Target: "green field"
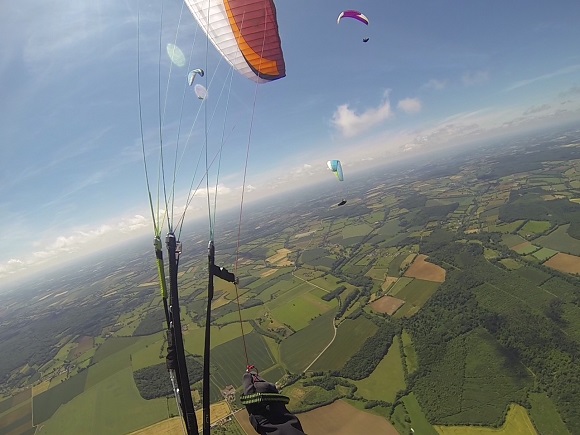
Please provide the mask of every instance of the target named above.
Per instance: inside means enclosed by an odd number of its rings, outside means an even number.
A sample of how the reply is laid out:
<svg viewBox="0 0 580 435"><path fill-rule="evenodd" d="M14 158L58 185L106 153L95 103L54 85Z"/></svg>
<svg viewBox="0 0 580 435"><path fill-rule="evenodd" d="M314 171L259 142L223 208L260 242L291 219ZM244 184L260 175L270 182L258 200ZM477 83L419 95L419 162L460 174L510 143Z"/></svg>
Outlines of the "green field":
<svg viewBox="0 0 580 435"><path fill-rule="evenodd" d="M520 244L525 242L527 241L518 235L510 234L503 234L502 239L503 243L507 245L509 248L513 248L512 247Z"/></svg>
<svg viewBox="0 0 580 435"><path fill-rule="evenodd" d="M405 277L400 277L393 286L389 289L388 294L391 296L395 296L400 292L409 284L413 281L413 278Z"/></svg>
<svg viewBox="0 0 580 435"><path fill-rule="evenodd" d="M293 334L282 342L280 351L282 360L285 366L293 373L298 373L305 369L330 342L334 336L333 321L336 310L331 310L324 314L314 319L308 326Z"/></svg>
<svg viewBox="0 0 580 435"><path fill-rule="evenodd" d="M405 304L394 314L394 318L409 317L417 313L420 309L435 292L441 283L434 282L417 279L415 279L396 294L397 298L405 300Z"/></svg>
<svg viewBox="0 0 580 435"><path fill-rule="evenodd" d="M395 337L392 344L389 348L387 355L383 358L374 371L368 377L358 381L353 381L357 387L356 394L370 400L380 400L393 402L396 394L399 390L403 390L406 387L400 351L399 338Z"/></svg>
<svg viewBox="0 0 580 435"><path fill-rule="evenodd" d="M536 235L541 234L545 232L551 228L552 224L548 221L537 221L529 220L518 232L522 237L526 237L529 235Z"/></svg>
<svg viewBox="0 0 580 435"><path fill-rule="evenodd" d="M504 425L499 429L493 428L469 426L436 426L435 428L440 435L535 435L537 433L526 411L522 406L515 404L511 406L506 418ZM558 434L563 432L548 431L548 434Z"/></svg>
<svg viewBox="0 0 580 435"><path fill-rule="evenodd" d="M358 351L368 337L372 336L376 332L377 326L362 315L353 320L347 319L340 323L337 333L336 338L332 344L320 357L310 369L313 371L340 370L349 359Z"/></svg>
<svg viewBox="0 0 580 435"><path fill-rule="evenodd" d="M60 406L72 400L84 391L87 380L88 371L86 370L79 374L57 385L38 395L33 398L34 414L34 425L40 424L50 419Z"/></svg>
<svg viewBox="0 0 580 435"><path fill-rule="evenodd" d="M389 276L398 277L400 272L400 268L402 263L407 256L408 256L408 252L402 252L397 255L389 264L388 269L388 274Z"/></svg>
<svg viewBox="0 0 580 435"><path fill-rule="evenodd" d="M412 338L410 334L404 329L401 336L402 340L403 348L405 356L405 361L407 368L409 374L413 373L418 367L418 358L414 347L412 342Z"/></svg>
<svg viewBox="0 0 580 435"><path fill-rule="evenodd" d="M506 234L509 233L515 232L524 222L524 220L519 220L509 223L502 224L496 225L492 225L489 227L489 231L492 232L498 232Z"/></svg>
<svg viewBox="0 0 580 435"><path fill-rule="evenodd" d="M235 322L222 326L211 326L211 349L242 336L242 331L239 322ZM196 328L191 328L183 335L185 350L189 353L195 355L202 355L203 353L205 337L205 329L200 327L194 327ZM253 329L250 323L243 322L244 333L249 334ZM237 315L234 317L238 320L237 313L231 313Z"/></svg>
<svg viewBox="0 0 580 435"><path fill-rule="evenodd" d="M119 350L118 343L106 349L108 350L115 349L116 351L105 358L101 358L98 363L91 366L87 369L88 374L86 380L85 390L106 379L117 372L131 366L131 354L147 346L152 345L162 337L162 333L141 337L135 339L120 339L127 340L127 347ZM119 338L114 338L116 342Z"/></svg>
<svg viewBox="0 0 580 435"><path fill-rule="evenodd" d="M311 293L304 293L291 300L287 301L285 305L278 306L271 311L275 319L297 331L305 327L316 317L326 312L332 308L337 306L337 300L333 299L329 302L324 301L318 297Z"/></svg>
<svg viewBox="0 0 580 435"><path fill-rule="evenodd" d="M371 232L373 228L369 225L365 223L361 224L351 224L344 227L342 231L342 237L345 239L356 237L364 236Z"/></svg>
<svg viewBox="0 0 580 435"><path fill-rule="evenodd" d="M378 229L378 234L384 238L392 237L396 235L401 229L399 225L399 220L397 219L392 219L388 221L382 226L382 227Z"/></svg>
<svg viewBox="0 0 580 435"><path fill-rule="evenodd" d="M541 248L541 249L533 253L532 255L536 258L542 262L547 260L558 253L559 252L548 248Z"/></svg>
<svg viewBox="0 0 580 435"><path fill-rule="evenodd" d="M218 346L212 350L212 364L215 368L212 372L212 401L216 401L221 399L220 390L229 385L239 386L246 366L246 362L244 349L247 350L250 363L254 365L261 371L265 371L276 364L276 360L270 351L263 337L254 331L245 336L245 344L241 337L232 340Z"/></svg>
<svg viewBox="0 0 580 435"><path fill-rule="evenodd" d="M368 276L373 279L376 280L382 281L386 275L388 269L384 268L377 268L373 267L364 275Z"/></svg>
<svg viewBox="0 0 580 435"><path fill-rule="evenodd" d="M501 263L508 268L508 269L513 270L519 269L523 265L519 262L511 258L507 258L500 260Z"/></svg>
<svg viewBox="0 0 580 435"><path fill-rule="evenodd" d="M533 242L543 247L574 255L580 255L580 241L571 237L567 232L570 225L562 225L547 235L538 238Z"/></svg>
<svg viewBox="0 0 580 435"><path fill-rule="evenodd" d="M59 435L67 433L93 433L98 434L111 433L128 433L168 418L168 403L176 414L175 400L159 399L148 400L142 399L135 385L131 368L126 368L119 371L85 391L59 409L50 420L42 424L37 433L48 435L52 434ZM37 418L37 408L35 404L35 421ZM89 427L91 432L86 432Z"/></svg>
<svg viewBox="0 0 580 435"><path fill-rule="evenodd" d="M531 405L530 416L535 426L540 434L570 434L553 403L545 393L529 393L528 397Z"/></svg>
<svg viewBox="0 0 580 435"><path fill-rule="evenodd" d="M401 403L395 407L391 420L400 434L411 434L411 428L413 428L416 434L427 435L437 435L437 432L429 422L421 408L414 393L411 393L403 397Z"/></svg>
<svg viewBox="0 0 580 435"><path fill-rule="evenodd" d="M540 249L539 247L532 244L526 243L525 244L513 246L512 249L517 253L521 255L525 255L530 254Z"/></svg>
<svg viewBox="0 0 580 435"><path fill-rule="evenodd" d="M525 266L520 268L513 272L514 273L523 277L530 281L536 285L540 285L541 283L545 282L553 276L535 267Z"/></svg>
<svg viewBox="0 0 580 435"><path fill-rule="evenodd" d="M165 361L166 351L166 342L165 338L163 338L142 348L131 354L131 362L133 370L138 370L142 368L157 364L161 362Z"/></svg>

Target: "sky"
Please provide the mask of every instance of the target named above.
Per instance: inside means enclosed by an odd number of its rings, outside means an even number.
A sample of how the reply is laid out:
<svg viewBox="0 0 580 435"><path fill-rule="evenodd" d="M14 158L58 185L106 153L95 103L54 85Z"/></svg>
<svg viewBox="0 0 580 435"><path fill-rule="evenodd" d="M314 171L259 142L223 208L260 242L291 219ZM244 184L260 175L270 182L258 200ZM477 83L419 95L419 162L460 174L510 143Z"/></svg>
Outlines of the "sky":
<svg viewBox="0 0 580 435"><path fill-rule="evenodd" d="M298 0L275 2L287 73L285 78L258 86L233 71L206 39L188 10L177 0L97 0L89 2L55 0L49 3L22 0L2 3L0 18L0 211L0 279L18 279L62 261L111 246L139 234L154 233L144 169L146 161L154 210L174 210L175 221L183 210L189 193L199 187L189 206L186 217L208 216L206 192L218 192L217 211L239 205L243 185L247 202L328 179L327 159L341 159L347 184L349 175L373 165L387 164L484 139L580 120L580 3L576 0L552 2L420 0L416 1ZM185 84L189 68L203 68L207 74L198 82L207 86L209 97L202 103ZM344 9L358 9L369 18L369 26L346 19L337 24L337 15ZM181 48L188 65L180 68L167 55L167 43ZM163 153L165 183L169 200L165 204L159 173L160 149ZM209 178L205 182L206 149Z"/></svg>

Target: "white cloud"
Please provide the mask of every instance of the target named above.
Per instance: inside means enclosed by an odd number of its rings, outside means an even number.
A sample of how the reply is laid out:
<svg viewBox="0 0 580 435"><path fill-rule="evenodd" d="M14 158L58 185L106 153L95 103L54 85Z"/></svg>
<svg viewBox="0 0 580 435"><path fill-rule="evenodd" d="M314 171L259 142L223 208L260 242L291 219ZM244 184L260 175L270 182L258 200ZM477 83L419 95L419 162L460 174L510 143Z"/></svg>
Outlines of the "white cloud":
<svg viewBox="0 0 580 435"><path fill-rule="evenodd" d="M575 64L555 71L550 73L545 74L534 78L523 80L516 82L506 88L505 91L509 91L525 86L532 84L536 82L546 80L555 77L572 73L580 71L580 64Z"/></svg>
<svg viewBox="0 0 580 435"><path fill-rule="evenodd" d="M419 113L422 108L422 102L417 98L406 98L399 101L397 106L399 110L401 110L406 113L411 114Z"/></svg>
<svg viewBox="0 0 580 435"><path fill-rule="evenodd" d="M466 140L486 131L477 123L446 123L438 126L417 136L412 142L407 143L400 148L405 152L431 149L453 144L461 140Z"/></svg>
<svg viewBox="0 0 580 435"><path fill-rule="evenodd" d="M232 192L232 189L222 184L218 184L217 188L217 192L218 196L221 195L226 195ZM208 190L205 188L200 188L193 192L192 191L193 196L198 197L205 197L207 194ZM209 193L210 195L214 195L216 191L216 187L214 186L209 188Z"/></svg>
<svg viewBox="0 0 580 435"><path fill-rule="evenodd" d="M120 231L125 233L137 230L146 227L150 225L150 223L148 219L141 215L136 215L130 218L123 219L117 226Z"/></svg>
<svg viewBox="0 0 580 435"><path fill-rule="evenodd" d="M462 77L462 81L465 86L471 86L483 84L489 80L490 76L488 71L476 71L474 72L469 72L465 73Z"/></svg>
<svg viewBox="0 0 580 435"><path fill-rule="evenodd" d="M125 234L134 232L150 225L149 220L141 215L135 215L128 218L121 218L116 222L101 225L91 228L78 229L71 234L66 236L62 235L45 242L40 241L36 243L36 250L32 251L26 258L16 259L11 259L3 264L0 264L0 277L7 276L19 271L37 266L43 263L47 264L62 260L64 255L73 253L84 252L89 244L91 249L108 245L112 241L116 241L117 235L119 231Z"/></svg>
<svg viewBox="0 0 580 435"><path fill-rule="evenodd" d="M9 261L2 265L0 265L0 277L20 271L24 269L26 269L26 263L19 259L10 259Z"/></svg>
<svg viewBox="0 0 580 435"><path fill-rule="evenodd" d="M346 104L340 105L336 110L332 117L332 123L340 132L343 136L351 137L368 130L386 120L390 118L393 114L388 97L388 93L386 91L384 101L377 107L368 109L361 113L357 113Z"/></svg>
<svg viewBox="0 0 580 435"><path fill-rule="evenodd" d="M441 90L445 88L447 84L446 80L431 79L421 87L422 89L433 90Z"/></svg>
<svg viewBox="0 0 580 435"><path fill-rule="evenodd" d="M541 104L543 105L532 106L527 109L523 112L523 115L527 115L537 113L548 110L552 107L548 104Z"/></svg>

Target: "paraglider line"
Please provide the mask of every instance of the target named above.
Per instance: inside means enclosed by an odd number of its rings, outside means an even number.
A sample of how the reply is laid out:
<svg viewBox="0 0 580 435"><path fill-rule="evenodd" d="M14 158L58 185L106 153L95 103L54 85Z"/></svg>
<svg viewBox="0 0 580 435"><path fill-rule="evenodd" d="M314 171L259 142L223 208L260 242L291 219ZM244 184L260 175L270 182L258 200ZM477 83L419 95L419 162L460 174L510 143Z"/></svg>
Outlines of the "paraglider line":
<svg viewBox="0 0 580 435"><path fill-rule="evenodd" d="M178 158L179 142L183 117L184 107L188 83L185 83L183 89L177 135L173 174L171 198L171 221L175 220L174 219L175 187L178 166L177 165ZM196 26L192 45L191 46L188 66L188 70L190 69L192 56L199 27ZM183 2L176 34L175 39L175 45L176 43L182 17L183 9L185 2ZM166 91L166 102L165 106L166 108L169 83L169 78ZM170 70L169 77L171 77L171 68ZM165 107L164 109L164 119L165 117ZM172 61L170 67L172 67Z"/></svg>
<svg viewBox="0 0 580 435"><path fill-rule="evenodd" d="M247 173L247 169L249 160L249 156L253 127L256 105L258 89L258 82L256 82L255 86L251 117L246 150L246 156L244 166L244 170L240 206L236 252L236 257L234 265L234 273L237 277L237 271L239 260L239 256L241 233L241 228L243 213L243 204L245 192ZM236 287L236 300L238 307L238 311L240 319L240 325L242 332L243 344L247 365L249 365L247 350L241 315L241 309L237 284ZM260 55L260 64L257 69L261 71L261 65L265 44L267 21L267 17L265 15L262 47Z"/></svg>
<svg viewBox="0 0 580 435"><path fill-rule="evenodd" d="M158 180L158 202L160 197L160 187L159 185L162 179L162 183L165 205L165 214L167 218L168 227L168 231L172 232L171 220L168 212L169 206L166 189L163 150L162 118L161 111L161 62L163 23L163 14L164 10L163 6L164 2L161 0L160 24L159 35L158 69L158 114L159 132L160 154L160 160L159 165L161 176ZM159 206L157 208L159 211Z"/></svg>
<svg viewBox="0 0 580 435"><path fill-rule="evenodd" d="M141 145L147 189L150 207L153 223L155 235L159 237L159 231L155 215L151 193L145 149L143 125L142 106L141 86L140 67L140 10L138 7L137 26L137 72L138 94L139 120L140 126Z"/></svg>

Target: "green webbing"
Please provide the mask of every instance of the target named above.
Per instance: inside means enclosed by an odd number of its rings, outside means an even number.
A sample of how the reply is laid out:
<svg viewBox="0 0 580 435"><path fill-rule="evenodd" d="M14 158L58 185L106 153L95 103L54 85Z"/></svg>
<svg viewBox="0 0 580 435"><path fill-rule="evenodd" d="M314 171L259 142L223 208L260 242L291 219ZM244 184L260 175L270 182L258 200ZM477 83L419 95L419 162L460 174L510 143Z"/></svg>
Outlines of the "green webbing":
<svg viewBox="0 0 580 435"><path fill-rule="evenodd" d="M289 397L276 393L253 393L255 394L243 395L240 396L241 403L244 405L260 403L267 402L281 402L285 404L288 404L290 400Z"/></svg>

